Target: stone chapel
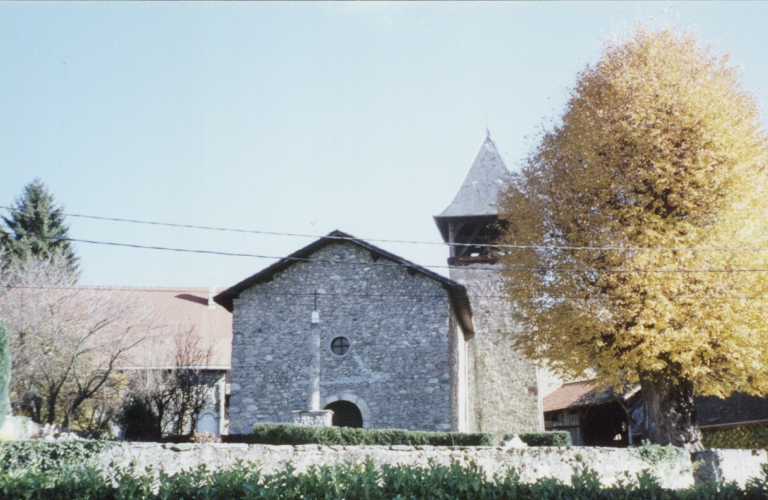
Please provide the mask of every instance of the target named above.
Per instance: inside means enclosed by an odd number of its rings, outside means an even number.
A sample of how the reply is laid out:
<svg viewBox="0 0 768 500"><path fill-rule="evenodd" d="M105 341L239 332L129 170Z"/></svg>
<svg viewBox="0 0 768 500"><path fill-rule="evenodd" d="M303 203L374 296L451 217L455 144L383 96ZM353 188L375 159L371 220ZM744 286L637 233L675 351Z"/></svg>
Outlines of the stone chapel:
<svg viewBox="0 0 768 500"><path fill-rule="evenodd" d="M233 313L229 427L231 433L248 433L256 422L294 422L294 412L301 410L333 410L333 425L372 428L505 433L543 430L538 374L532 363L511 348L511 340L517 330L510 313L512 306L503 297L500 270L490 245L495 240L496 200L509 174L492 140L487 136L454 200L434 219L445 242L449 244L450 279L340 231L332 232L215 296L215 301Z"/></svg>

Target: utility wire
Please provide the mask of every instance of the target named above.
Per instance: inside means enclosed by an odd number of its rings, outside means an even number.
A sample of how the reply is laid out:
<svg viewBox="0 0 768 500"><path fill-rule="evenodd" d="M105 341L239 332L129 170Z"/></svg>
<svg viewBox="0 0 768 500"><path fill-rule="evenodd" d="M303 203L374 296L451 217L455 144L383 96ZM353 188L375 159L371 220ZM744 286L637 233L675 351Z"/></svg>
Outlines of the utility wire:
<svg viewBox="0 0 768 500"><path fill-rule="evenodd" d="M79 214L60 212L63 216L78 218L106 221L191 229L227 232L322 239L354 240L358 239L370 242L431 245L462 247L468 247L481 246L490 248L505 249L560 250L595 251L626 251L630 252L643 251L700 251L704 252L719 251L768 251L768 247L630 247L608 246L603 247L587 246L533 245L489 244L477 242L473 243L449 243L411 240L360 238L352 238L341 236L315 235L310 234L254 230L235 228L175 223ZM23 212L48 212L39 210L27 209L19 210L15 208L6 206L0 206L1 209Z"/></svg>
<svg viewBox="0 0 768 500"><path fill-rule="evenodd" d="M199 295L201 299L209 290L202 288L164 287L153 288L143 287L125 287L91 286L87 285L77 286L23 285L0 285L0 288L34 290L81 290L101 292L162 293L176 293L185 292ZM437 294L368 293L364 292L329 292L317 294L313 291L308 292L254 292L253 295L260 296L285 296L307 298L337 297L422 298L442 298L447 295ZM598 297L562 296L546 295L538 295L531 298L535 300L558 300L599 301L606 300L612 301L627 300L623 297L613 297L605 295ZM739 301L743 300L758 301L768 301L768 296L760 297L738 296L732 295L730 296L705 296L700 300L709 301ZM510 296L501 294L470 294L470 299L498 299L511 300ZM696 294L689 294L674 298L653 296L645 298L653 300L677 300L683 298L697 298ZM217 295L230 295L238 293L224 291L217 291ZM448 296L455 296L448 291Z"/></svg>
<svg viewBox="0 0 768 500"><path fill-rule="evenodd" d="M39 238L120 247L188 253L284 260L302 262L365 266L396 267L401 268L450 269L469 271L500 272L498 271L515 272L560 273L626 274L645 273L680 273L684 274L707 273L741 273L768 272L768 268L734 269L599 269L583 268L579 269L569 268L562 269L554 268L534 268L486 267L482 268L465 266L420 265L408 262L398 263L363 262L295 257L280 257L257 254L225 252L218 251L143 245L72 238L49 237L29 233L25 235ZM348 241L356 241L347 237Z"/></svg>

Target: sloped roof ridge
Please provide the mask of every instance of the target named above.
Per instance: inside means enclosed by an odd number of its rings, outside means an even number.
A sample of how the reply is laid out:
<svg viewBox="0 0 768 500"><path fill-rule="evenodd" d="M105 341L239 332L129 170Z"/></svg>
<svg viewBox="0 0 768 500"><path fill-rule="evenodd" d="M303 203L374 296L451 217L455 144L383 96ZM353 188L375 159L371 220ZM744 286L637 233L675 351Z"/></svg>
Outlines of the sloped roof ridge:
<svg viewBox="0 0 768 500"><path fill-rule="evenodd" d="M334 230L325 237L343 238L364 247L381 255L406 267L412 268L417 271L435 280L443 283L453 288L465 289L464 285L413 262L385 250L364 240L356 238L349 234L339 230Z"/></svg>
<svg viewBox="0 0 768 500"><path fill-rule="evenodd" d="M231 312L233 308L233 301L243 291L259 283L270 280L271 276L283 270L297 262L308 260L310 255L332 243L344 242L354 244L441 283L446 288L454 292L449 294L457 308L461 310L459 317L465 332L473 332L473 327L471 323L471 306L469 302L465 286L451 279L441 275L340 230L334 230L327 235L307 245L240 282L216 295L213 300Z"/></svg>
<svg viewBox="0 0 768 500"><path fill-rule="evenodd" d="M417 264L396 255L343 231L337 229L281 259L246 279L219 293L213 300L231 310L231 301L234 296L275 274L295 263L307 260L310 255L330 244L337 242L348 242L374 252L405 267L410 268L447 286L455 289L465 291L465 287L461 284L444 276L438 274Z"/></svg>
<svg viewBox="0 0 768 500"><path fill-rule="evenodd" d="M180 292L207 293L210 291L210 287L189 286L191 287L163 287L141 286L119 285L84 285L78 284L73 286L66 286L60 288L74 288L86 290L101 291L126 292ZM222 287L215 287L216 293L219 293L227 289ZM55 286L50 288L56 288Z"/></svg>

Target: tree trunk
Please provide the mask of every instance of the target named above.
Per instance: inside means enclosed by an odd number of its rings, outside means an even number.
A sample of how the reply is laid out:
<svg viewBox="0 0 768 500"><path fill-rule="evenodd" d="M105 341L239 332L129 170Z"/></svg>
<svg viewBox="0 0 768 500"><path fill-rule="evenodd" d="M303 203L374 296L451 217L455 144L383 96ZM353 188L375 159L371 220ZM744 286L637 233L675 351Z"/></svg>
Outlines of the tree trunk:
<svg viewBox="0 0 768 500"><path fill-rule="evenodd" d="M644 422L646 438L655 444L666 445L670 444L684 448L689 452L703 449L701 442L701 433L697 424L693 398L693 384L688 381L676 383L672 380L661 377L642 379L641 384L644 412Z"/></svg>

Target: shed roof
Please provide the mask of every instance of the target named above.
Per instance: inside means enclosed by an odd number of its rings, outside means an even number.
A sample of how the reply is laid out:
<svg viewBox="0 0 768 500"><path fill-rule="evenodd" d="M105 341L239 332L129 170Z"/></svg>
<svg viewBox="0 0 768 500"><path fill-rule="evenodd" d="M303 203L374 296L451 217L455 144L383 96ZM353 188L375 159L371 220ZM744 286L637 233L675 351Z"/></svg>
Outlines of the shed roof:
<svg viewBox="0 0 768 500"><path fill-rule="evenodd" d="M572 408L578 408L602 404L617 400L626 401L636 394L640 388L639 384L628 390L617 394L611 386L598 388L594 379L580 381L567 383L543 398L543 409L545 413Z"/></svg>
<svg viewBox="0 0 768 500"><path fill-rule="evenodd" d="M543 411L548 412L566 409L593 390L594 384L593 380L582 381L567 383L562 386L543 398Z"/></svg>
<svg viewBox="0 0 768 500"><path fill-rule="evenodd" d="M768 423L768 398L748 395L743 393L734 393L724 399L714 396L695 396L694 403L699 425L704 428L716 428L747 424ZM596 388L595 380L584 380L565 384L548 395L543 400L544 413L568 409L576 409L603 404L615 400L626 401L640 391L639 384L623 393L617 395L612 387Z"/></svg>
<svg viewBox="0 0 768 500"><path fill-rule="evenodd" d="M453 200L436 218L498 215L498 210L496 206L499 192L504 188L509 177L509 172L489 135L487 135L482 144L460 188Z"/></svg>
<svg viewBox="0 0 768 500"><path fill-rule="evenodd" d="M728 397L723 399L713 396L698 396L693 399L700 427L716 427L733 425L741 423L755 423L768 421L768 398L748 395L743 393L734 393Z"/></svg>
<svg viewBox="0 0 768 500"><path fill-rule="evenodd" d="M447 291L455 310L462 329L467 336L471 336L474 332L471 308L466 289L463 285L459 283L371 244L339 230L336 230L283 258L259 272L225 290L214 297L214 301L231 312L233 308L234 300L245 290L258 284L271 281L273 276L298 262L306 262L311 260L311 255L317 251L333 243L341 242L355 245L392 262L407 268L409 272L421 274L440 283Z"/></svg>

